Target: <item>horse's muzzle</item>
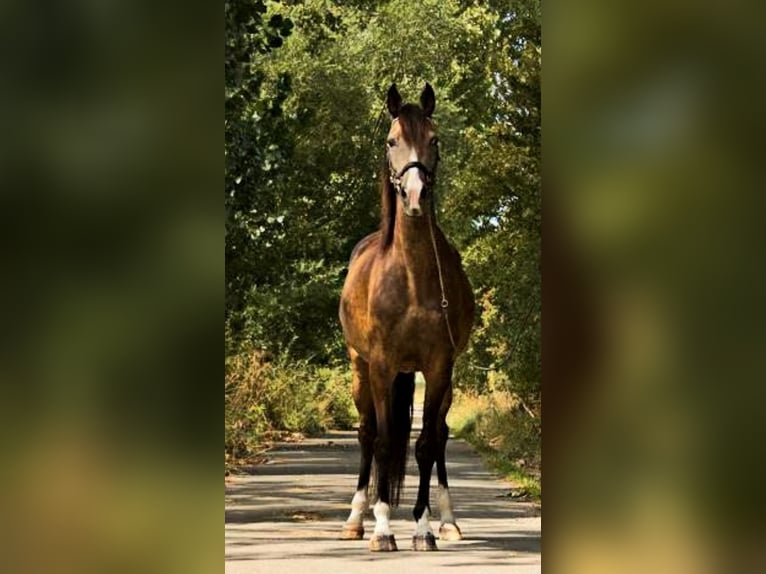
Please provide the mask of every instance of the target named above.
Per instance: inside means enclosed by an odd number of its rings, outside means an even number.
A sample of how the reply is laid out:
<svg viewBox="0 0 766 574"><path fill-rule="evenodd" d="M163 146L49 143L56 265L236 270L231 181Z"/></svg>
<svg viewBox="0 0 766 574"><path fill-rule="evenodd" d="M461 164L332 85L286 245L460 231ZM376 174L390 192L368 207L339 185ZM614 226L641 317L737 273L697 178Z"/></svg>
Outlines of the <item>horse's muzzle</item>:
<svg viewBox="0 0 766 574"><path fill-rule="evenodd" d="M423 213L423 209L420 202L427 196L427 187L421 187L420 189L416 189L412 195L404 188L402 188L400 193L403 203L405 215L412 217L420 217Z"/></svg>
<svg viewBox="0 0 766 574"><path fill-rule="evenodd" d="M404 211L406 216L413 217L418 217L422 216L423 212L421 208L419 207L415 208L405 207Z"/></svg>

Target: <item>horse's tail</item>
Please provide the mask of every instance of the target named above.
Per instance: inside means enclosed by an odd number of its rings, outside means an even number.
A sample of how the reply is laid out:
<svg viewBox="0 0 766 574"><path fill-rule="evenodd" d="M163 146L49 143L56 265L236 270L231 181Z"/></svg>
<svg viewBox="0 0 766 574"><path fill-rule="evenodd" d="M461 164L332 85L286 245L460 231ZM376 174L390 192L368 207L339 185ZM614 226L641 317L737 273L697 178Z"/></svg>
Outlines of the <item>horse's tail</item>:
<svg viewBox="0 0 766 574"><path fill-rule="evenodd" d="M413 411L413 399L415 384L415 373L400 373L396 376L392 389L391 403L392 407L389 428L390 449L389 488L389 499L392 507L398 507L400 494L404 481L406 470Z"/></svg>

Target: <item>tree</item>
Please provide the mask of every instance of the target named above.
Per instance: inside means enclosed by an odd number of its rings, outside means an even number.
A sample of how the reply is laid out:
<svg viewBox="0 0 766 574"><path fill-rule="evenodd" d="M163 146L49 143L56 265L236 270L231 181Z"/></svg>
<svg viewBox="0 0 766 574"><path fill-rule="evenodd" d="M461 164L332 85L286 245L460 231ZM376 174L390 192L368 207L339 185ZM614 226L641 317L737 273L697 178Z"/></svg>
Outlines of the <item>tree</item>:
<svg viewBox="0 0 766 574"><path fill-rule="evenodd" d="M284 74L275 82L276 94L272 95L263 90L265 78L260 68L265 56L280 46L293 28L292 22L277 13L265 20L266 6L262 0L225 0L226 35L225 42L225 151L226 269L226 306L225 317L228 329L235 333L241 333L241 313L246 306L245 297L249 286L253 284L255 271L268 269L275 261L265 260L258 238L269 230L265 226L268 222L263 216L261 189L268 183L271 172L278 170L289 141L281 136L281 106L289 90L289 76Z"/></svg>

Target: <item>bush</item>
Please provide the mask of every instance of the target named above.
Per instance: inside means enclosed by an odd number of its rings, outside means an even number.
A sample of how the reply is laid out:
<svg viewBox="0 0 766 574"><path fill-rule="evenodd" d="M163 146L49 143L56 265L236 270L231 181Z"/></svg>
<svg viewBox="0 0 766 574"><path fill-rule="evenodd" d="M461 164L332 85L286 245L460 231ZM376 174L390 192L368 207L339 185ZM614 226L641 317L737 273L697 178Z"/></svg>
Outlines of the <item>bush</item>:
<svg viewBox="0 0 766 574"><path fill-rule="evenodd" d="M318 390L322 410L331 418L334 428L345 430L351 429L358 419L358 413L353 402L351 391L351 374L350 369L341 367L333 368L319 368L316 373L318 381Z"/></svg>
<svg viewBox="0 0 766 574"><path fill-rule="evenodd" d="M539 420L531 417L521 409L515 406L503 408L492 408L480 417L475 433L504 459L520 470L526 471L535 476L539 475L541 460L541 441Z"/></svg>
<svg viewBox="0 0 766 574"><path fill-rule="evenodd" d="M227 464L231 461L253 455L270 425L263 405L258 402L257 397L262 396L266 383L265 371L267 367L256 352L229 357L225 364L225 455Z"/></svg>
<svg viewBox="0 0 766 574"><path fill-rule="evenodd" d="M483 451L491 454L494 462L500 463L499 468L506 472L512 469L536 479L540 477L541 457L541 428L539 416L533 417L526 411L517 397L507 392L497 391L482 395L466 392L456 391L455 400L448 416L448 424L456 435L467 440Z"/></svg>
<svg viewBox="0 0 766 574"><path fill-rule="evenodd" d="M351 376L348 367L316 367L304 361L290 361L283 357L271 361L258 351L233 355L226 359L225 386L225 458L227 466L247 461L264 445L272 431L291 431L313 436L331 428L350 429L358 419L351 395Z"/></svg>
<svg viewBox="0 0 766 574"><path fill-rule="evenodd" d="M273 430L284 430L314 435L322 432L331 426L332 420L322 409L317 397L317 383L310 366L302 362L289 363L283 359L269 366L268 378L263 395L257 398L263 406L268 420Z"/></svg>

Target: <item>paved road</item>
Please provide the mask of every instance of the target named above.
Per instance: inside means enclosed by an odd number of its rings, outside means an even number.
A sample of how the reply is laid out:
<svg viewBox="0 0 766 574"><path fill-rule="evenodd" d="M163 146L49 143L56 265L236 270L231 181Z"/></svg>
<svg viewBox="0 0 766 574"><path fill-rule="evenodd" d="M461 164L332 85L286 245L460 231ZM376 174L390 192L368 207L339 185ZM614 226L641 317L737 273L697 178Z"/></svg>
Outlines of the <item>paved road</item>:
<svg viewBox="0 0 766 574"><path fill-rule="evenodd" d="M412 513L417 487L417 471L413 452L418 430L412 430L410 457L401 506L393 511L391 525L400 550L394 553L372 553L368 550L369 536L375 526L371 511L365 520L366 538L361 541L337 540L356 486L359 451L355 432L338 431L297 443L281 443L268 453L268 463L252 468L249 474L228 477L226 482L225 573L312 574L355 572L390 574L394 567L399 574L432 570L443 567L460 567L471 573L533 574L541 572L541 519L539 509L533 504L514 501L508 497L509 485L488 471L477 453L463 441L450 440L448 444L447 465L456 518L464 534L464 540L456 542L437 541L439 552L414 552L409 549L414 527ZM435 509L435 471L432 480L432 505ZM438 532L437 516L432 518L432 527Z"/></svg>

